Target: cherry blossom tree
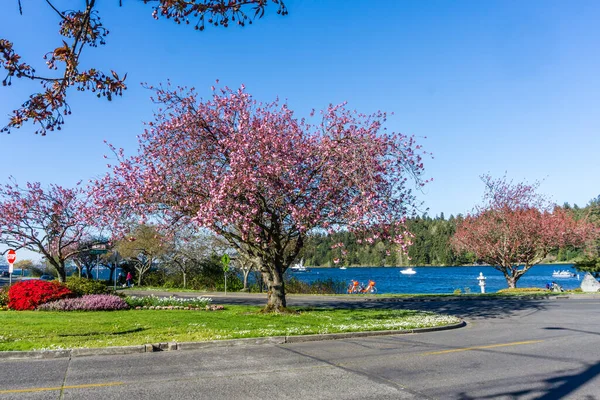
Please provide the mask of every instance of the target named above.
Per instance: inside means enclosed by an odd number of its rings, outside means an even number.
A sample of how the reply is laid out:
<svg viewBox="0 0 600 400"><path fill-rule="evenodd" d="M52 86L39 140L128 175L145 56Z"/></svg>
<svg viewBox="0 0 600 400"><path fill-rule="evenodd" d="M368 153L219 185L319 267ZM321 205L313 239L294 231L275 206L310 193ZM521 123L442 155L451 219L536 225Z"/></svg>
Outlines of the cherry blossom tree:
<svg viewBox="0 0 600 400"><path fill-rule="evenodd" d="M451 240L452 246L458 251L472 251L478 259L489 264L503 273L509 288L515 288L519 279L533 266L543 261L551 251L565 246L582 247L588 240L596 235L596 228L585 220L576 220L573 215L566 210L550 203L536 192L539 184L511 183L504 178L496 179L483 175L482 179L486 185L484 204L458 223L456 232Z"/></svg>
<svg viewBox="0 0 600 400"><path fill-rule="evenodd" d="M15 49L13 43L5 38L0 38L0 67L6 70L6 76L2 81L3 86L12 85L13 78L23 78L40 82L42 86L42 91L31 95L19 109L14 110L9 122L1 131L9 132L13 129L22 127L25 122L30 121L39 126L36 132L44 135L49 131L60 130L64 122L64 116L71 114L71 109L67 101L67 90L72 87L79 91L90 91L96 94L98 98L105 98L110 101L115 96L120 96L127 87L125 83L127 74L118 75L116 71L104 72L95 67L83 71L79 68L84 50L106 44L105 40L110 31L104 26L98 13L96 0L85 0L81 9L62 11L55 6L55 1L45 0L52 17L57 18L62 38L58 47L47 52L43 58L47 67L51 72L47 74L38 73L32 64L24 62ZM154 3L152 15L155 19L163 18L170 19L179 24L194 24L195 29L201 31L211 25L225 27L236 25L244 26L252 23L252 19L262 17L268 4L273 3L278 6L277 14L287 15L287 10L282 0L142 0L146 3ZM16 0L15 4L23 15L23 5L21 0ZM4 3L0 9L9 7Z"/></svg>
<svg viewBox="0 0 600 400"><path fill-rule="evenodd" d="M24 189L20 187L12 178L10 182L0 187L0 243L16 250L27 249L41 254L56 271L60 281L64 282L66 278L65 263L72 257L82 251L78 244L89 236L93 227L88 218L93 212L86 192L79 186L73 189L66 188L56 185L52 185L46 190L42 188L40 183L28 183Z"/></svg>
<svg viewBox="0 0 600 400"><path fill-rule="evenodd" d="M162 214L174 221L193 222L225 238L234 249L247 255L268 284L268 300L266 311L283 310L286 306L283 274L302 249L309 231L313 229L362 231L377 227L377 238L385 237L402 247L407 245L402 224L407 213L416 203L410 186L414 183L419 187L425 183L421 178L423 167L421 148L411 136L387 132L383 126L387 115L382 112L366 115L347 109L345 104L331 105L321 112L321 118L313 126L304 119L297 119L287 105L276 101L266 104L254 100L244 89L213 89L213 99L201 100L193 90L167 87L155 88L155 101L163 107L140 137L138 155L126 158L123 150L113 149L119 160L110 173L96 182L96 198L106 215L121 220L124 213L133 212L142 218Z"/></svg>

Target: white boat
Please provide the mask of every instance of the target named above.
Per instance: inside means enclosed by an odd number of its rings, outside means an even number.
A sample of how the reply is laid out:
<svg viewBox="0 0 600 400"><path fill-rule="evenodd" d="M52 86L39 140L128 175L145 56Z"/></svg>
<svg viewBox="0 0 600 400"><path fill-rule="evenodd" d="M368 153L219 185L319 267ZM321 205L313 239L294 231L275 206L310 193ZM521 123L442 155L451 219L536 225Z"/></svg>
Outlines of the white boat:
<svg viewBox="0 0 600 400"><path fill-rule="evenodd" d="M338 269L342 270L346 270L348 268L346 266L342 266Z"/></svg>
<svg viewBox="0 0 600 400"><path fill-rule="evenodd" d="M576 276L576 274L566 270L562 270L556 271L556 270L552 272L552 277L559 278L571 278Z"/></svg>
<svg viewBox="0 0 600 400"><path fill-rule="evenodd" d="M290 268L291 271L294 272L309 272L310 270L303 265L303 258L300 262L300 263L293 264Z"/></svg>
<svg viewBox="0 0 600 400"><path fill-rule="evenodd" d="M406 268L402 270L401 269L400 273L406 275L411 275L416 274L416 271L412 268Z"/></svg>

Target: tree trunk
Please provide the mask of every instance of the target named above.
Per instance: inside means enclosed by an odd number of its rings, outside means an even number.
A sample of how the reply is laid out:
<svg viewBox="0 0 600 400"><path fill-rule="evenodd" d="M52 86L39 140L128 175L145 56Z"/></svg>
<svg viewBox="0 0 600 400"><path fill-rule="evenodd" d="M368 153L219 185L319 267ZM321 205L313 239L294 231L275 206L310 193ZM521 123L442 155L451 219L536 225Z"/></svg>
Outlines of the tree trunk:
<svg viewBox="0 0 600 400"><path fill-rule="evenodd" d="M512 289L516 288L516 283L517 279L513 277L507 277L506 280L507 280L508 288Z"/></svg>
<svg viewBox="0 0 600 400"><path fill-rule="evenodd" d="M134 266L138 274L138 286L142 287L141 286L143 274L148 271L149 271L152 265L152 259L148 259L150 260L146 263L141 262L135 265Z"/></svg>
<svg viewBox="0 0 600 400"><path fill-rule="evenodd" d="M182 271L183 279L183 287L185 290L186 286L186 275L187 275L185 271Z"/></svg>
<svg viewBox="0 0 600 400"><path fill-rule="evenodd" d="M267 282L268 292L267 290L268 299L266 307L264 308L264 312L281 312L285 310L286 306L285 287L284 288L283 272L281 268L273 267L265 271L262 272L263 279Z"/></svg>
<svg viewBox="0 0 600 400"><path fill-rule="evenodd" d="M74 262L76 269L77 267L79 278L83 277L82 276L82 272L83 266L78 262Z"/></svg>
<svg viewBox="0 0 600 400"><path fill-rule="evenodd" d="M494 268L502 272L506 280L509 289L515 289L517 286L517 282L526 270L522 271L515 270L512 266L503 266Z"/></svg>
<svg viewBox="0 0 600 400"><path fill-rule="evenodd" d="M248 283L248 277L251 271L251 268L246 268L248 269L242 269L243 277L243 287L242 292L249 292Z"/></svg>
<svg viewBox="0 0 600 400"><path fill-rule="evenodd" d="M64 262L57 262L53 260L48 260L50 261L50 265L52 265L57 273L58 278L59 282L63 283L66 282L66 271L65 267Z"/></svg>
<svg viewBox="0 0 600 400"><path fill-rule="evenodd" d="M254 272L255 279L259 289L259 293L263 293L263 277L260 271L256 270Z"/></svg>

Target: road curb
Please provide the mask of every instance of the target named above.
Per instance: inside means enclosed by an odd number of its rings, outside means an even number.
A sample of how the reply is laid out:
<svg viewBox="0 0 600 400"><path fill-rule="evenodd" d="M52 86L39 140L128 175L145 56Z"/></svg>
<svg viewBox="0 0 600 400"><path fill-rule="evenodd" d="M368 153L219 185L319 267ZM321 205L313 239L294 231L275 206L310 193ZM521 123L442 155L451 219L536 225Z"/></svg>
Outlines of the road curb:
<svg viewBox="0 0 600 400"><path fill-rule="evenodd" d="M323 334L266 337L196 342L170 342L131 346L120 346L100 348L83 348L52 350L26 351L0 351L0 360L5 359L11 360L16 359L53 359L91 356L136 354L169 351L180 351L219 347L226 347L273 344L277 345L317 341L359 338L372 336L395 335L413 334L448 330L460 328L466 326L466 322L462 319L460 323L434 327L399 330L369 331Z"/></svg>

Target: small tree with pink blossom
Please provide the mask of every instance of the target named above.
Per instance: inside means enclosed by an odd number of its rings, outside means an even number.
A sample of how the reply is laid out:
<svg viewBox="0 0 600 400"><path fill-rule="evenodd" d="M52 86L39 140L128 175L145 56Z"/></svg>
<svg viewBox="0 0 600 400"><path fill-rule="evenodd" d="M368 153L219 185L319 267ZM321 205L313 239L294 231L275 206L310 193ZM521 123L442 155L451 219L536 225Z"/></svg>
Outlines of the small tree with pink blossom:
<svg viewBox="0 0 600 400"><path fill-rule="evenodd" d="M82 250L77 245L87 237L92 228L88 218L92 213L87 195L79 186L73 189L66 188L56 185L52 185L46 190L42 188L40 183L27 183L26 187L22 188L12 178L10 182L0 188L0 243L16 250L25 249L39 253L46 258L51 266L56 270L60 282L66 281L66 261Z"/></svg>
<svg viewBox="0 0 600 400"><path fill-rule="evenodd" d="M484 200L484 206L476 208L475 212L458 221L457 230L450 242L457 251L472 251L478 259L489 264L503 273L509 288L515 288L519 279L533 266L543 261L551 251L565 246L582 247L590 239L596 236L596 230L593 225L584 220L577 220L566 210L548 202L536 192L539 185L507 182L505 178L493 179L489 176L481 177L486 185Z"/></svg>
<svg viewBox="0 0 600 400"><path fill-rule="evenodd" d="M162 108L139 139L139 155L125 159L123 150L113 149L119 158L111 173L96 183L96 197L106 215L121 220L124 213L134 213L142 218L168 216L172 221L193 222L223 237L239 252L244 253L261 273L268 286L267 312L286 308L283 274L297 257L305 242L308 232L314 229L365 231L378 230L377 237L395 241L399 246L406 246L403 222L408 210L416 204L409 185L411 180L422 186L422 152L412 137L385 131L386 114L382 112L367 115L346 109L345 104L331 105L321 112L321 119L313 126L304 119L297 119L287 105L276 101L266 104L255 101L242 86L239 90L213 89L212 99L201 101L193 90L162 87L155 89L156 101Z"/></svg>

